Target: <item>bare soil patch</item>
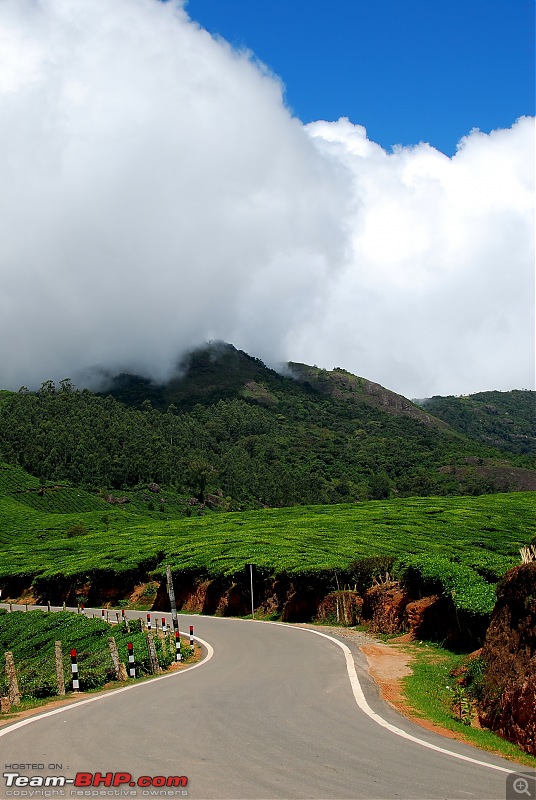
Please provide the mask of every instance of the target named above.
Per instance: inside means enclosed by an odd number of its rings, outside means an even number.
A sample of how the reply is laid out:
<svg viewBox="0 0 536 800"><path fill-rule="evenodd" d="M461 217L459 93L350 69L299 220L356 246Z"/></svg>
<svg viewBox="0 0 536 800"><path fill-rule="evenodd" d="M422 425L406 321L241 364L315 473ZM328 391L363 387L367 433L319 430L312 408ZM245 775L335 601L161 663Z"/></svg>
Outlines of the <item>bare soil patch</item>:
<svg viewBox="0 0 536 800"><path fill-rule="evenodd" d="M468 740L463 735L445 728L422 717L408 702L403 689L403 678L412 673L411 665L417 653L417 646L413 642L411 634L405 634L392 639L387 643L383 643L367 633L337 626L324 626L302 625L352 640L360 649L367 658L369 673L379 688L381 696L402 715L422 727L451 739L467 742Z"/></svg>
<svg viewBox="0 0 536 800"><path fill-rule="evenodd" d="M388 644L378 643L362 646L361 650L367 658L369 666L369 673L379 687L381 696L400 713L425 729L436 732L448 738L466 741L465 737L428 720L419 715L417 711L408 704L403 688L402 679L412 673L411 664L415 654L411 652L411 646L405 635Z"/></svg>

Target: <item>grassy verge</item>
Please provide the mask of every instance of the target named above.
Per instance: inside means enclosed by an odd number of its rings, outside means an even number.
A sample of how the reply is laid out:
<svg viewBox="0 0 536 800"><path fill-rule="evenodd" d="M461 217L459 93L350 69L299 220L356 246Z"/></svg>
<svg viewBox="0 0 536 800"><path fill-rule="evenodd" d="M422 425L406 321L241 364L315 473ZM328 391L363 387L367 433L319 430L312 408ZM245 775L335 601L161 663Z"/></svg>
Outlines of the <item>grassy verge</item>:
<svg viewBox="0 0 536 800"><path fill-rule="evenodd" d="M467 656L455 654L436 645L424 643L419 645L411 645L412 660L411 664L412 674L403 679L403 689L406 701L414 710L415 715L429 720L455 733L473 745L529 767L536 768L536 758L529 755L516 745L505 740L489 730L474 727L475 721L470 724L459 720L455 708L455 694L456 680L450 673L466 661Z"/></svg>
<svg viewBox="0 0 536 800"><path fill-rule="evenodd" d="M120 662L127 663L129 642L133 644L137 679L129 678L128 683L153 677L147 637L140 619L112 626L100 619L94 619L69 612L47 613L41 610L8 613L0 608L0 655L8 651L13 654L21 703L2 715L2 719L51 702L55 703L68 701L76 695L69 691L64 695L58 695L55 642L61 642L63 651L62 658L63 673L67 690L71 685L70 652L73 647L77 652L81 693L126 685L117 680L109 645L109 640L114 638ZM153 642L161 672L182 667L176 661L175 637L171 634L165 636L153 635ZM181 642L182 663L198 660L199 647L192 654L184 636ZM0 672L0 696L7 696L9 688L7 673Z"/></svg>
<svg viewBox="0 0 536 800"><path fill-rule="evenodd" d="M147 682L166 674L170 674L175 671L180 671L202 659L202 649L196 644L194 655L190 656L187 662L183 662L179 665L175 664L158 675L143 674L135 678L129 678L125 681L111 681L103 686L86 690L79 693L68 691L62 696L57 695L43 698L22 697L19 706L12 706L11 711L0 714L0 728L9 723L18 721L27 712L47 711L47 707L75 703L93 695L106 693L132 685Z"/></svg>

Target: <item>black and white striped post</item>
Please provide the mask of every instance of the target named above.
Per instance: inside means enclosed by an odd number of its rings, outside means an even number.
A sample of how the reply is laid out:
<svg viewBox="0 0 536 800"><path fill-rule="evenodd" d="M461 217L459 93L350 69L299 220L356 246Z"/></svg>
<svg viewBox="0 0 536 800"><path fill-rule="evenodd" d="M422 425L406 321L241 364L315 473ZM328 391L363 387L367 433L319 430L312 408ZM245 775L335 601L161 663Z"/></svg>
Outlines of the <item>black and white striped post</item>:
<svg viewBox="0 0 536 800"><path fill-rule="evenodd" d="M166 619L164 618L162 618L162 631L165 636L167 633L167 626Z"/></svg>
<svg viewBox="0 0 536 800"><path fill-rule="evenodd" d="M168 564L166 567L167 583L167 588L168 594L170 601L170 605L172 617L172 623L174 632L178 632L179 628L175 595L171 568Z"/></svg>
<svg viewBox="0 0 536 800"><path fill-rule="evenodd" d="M194 649L194 629L193 625L189 625L190 635L190 650L193 651Z"/></svg>
<svg viewBox="0 0 536 800"><path fill-rule="evenodd" d="M175 637L176 657L176 661L178 662L182 661L181 647L180 632L181 631L177 630L175 632Z"/></svg>
<svg viewBox="0 0 536 800"><path fill-rule="evenodd" d="M148 612L146 619L147 617L147 629L150 631L152 629L151 620L151 616Z"/></svg>
<svg viewBox="0 0 536 800"><path fill-rule="evenodd" d="M79 677L77 659L77 652L74 648L70 650L71 654L71 660L72 682L72 688L74 692L79 692Z"/></svg>
<svg viewBox="0 0 536 800"><path fill-rule="evenodd" d="M133 646L132 642L128 642L127 646L128 650L129 674L130 678L136 678L135 662L134 661Z"/></svg>

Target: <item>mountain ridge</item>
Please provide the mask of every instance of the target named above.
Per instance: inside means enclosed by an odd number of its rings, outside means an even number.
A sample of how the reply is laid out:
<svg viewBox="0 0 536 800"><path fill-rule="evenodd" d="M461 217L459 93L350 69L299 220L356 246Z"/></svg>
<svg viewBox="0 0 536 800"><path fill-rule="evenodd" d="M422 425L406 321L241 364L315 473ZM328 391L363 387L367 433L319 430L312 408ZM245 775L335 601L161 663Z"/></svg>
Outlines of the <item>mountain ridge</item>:
<svg viewBox="0 0 536 800"><path fill-rule="evenodd" d="M250 355L228 343L216 342L196 349L184 356L178 366L178 373L165 383L156 383L141 375L122 373L113 377L101 394L109 393L130 405L139 405L147 399L162 410L167 402L172 402L179 408L191 408L195 402L211 403L221 399L238 396L261 403L274 403L274 398L269 389L275 386L289 388L288 380L301 385L305 391L310 391L336 399L362 402L396 416L402 414L432 426L448 427L443 421L429 413L407 398L377 383L351 373L339 367L329 370L297 362L287 362L280 371L269 368L259 359ZM144 394L142 399L135 399L136 387Z"/></svg>
<svg viewBox="0 0 536 800"><path fill-rule="evenodd" d="M330 371L292 362L280 373L264 365L262 361L228 344L214 343L185 356L172 380L159 385L143 377L124 373L110 378L108 388L100 393L76 389L67 378L58 386L47 380L38 392L0 393L0 460L19 465L45 482L63 482L122 491L154 483L166 486L186 512L192 495L201 506L210 494L212 504L225 509L346 502L390 497L473 494L536 489L536 459L529 454L509 453L460 432L400 395L339 368Z"/></svg>

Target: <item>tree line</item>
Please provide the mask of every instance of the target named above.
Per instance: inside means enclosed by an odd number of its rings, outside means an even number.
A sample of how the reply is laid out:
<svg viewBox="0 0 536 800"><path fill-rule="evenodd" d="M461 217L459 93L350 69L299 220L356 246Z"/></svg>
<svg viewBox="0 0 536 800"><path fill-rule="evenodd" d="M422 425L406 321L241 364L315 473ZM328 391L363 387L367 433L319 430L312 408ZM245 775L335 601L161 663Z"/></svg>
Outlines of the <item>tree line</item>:
<svg viewBox="0 0 536 800"><path fill-rule="evenodd" d="M157 411L147 399L137 409L85 389L76 389L68 378L57 385L47 380L36 393L23 388L15 393L3 393L0 408L0 460L19 465L44 481L63 481L93 489L121 489L156 482L203 501L211 491L229 499L230 507L287 506L297 504L332 503L400 495L473 494L496 491L491 482L474 474L461 483L450 468L470 456L486 457L495 452L460 435L426 426L408 417L393 417L378 410L307 394L279 395L276 404L265 405L239 398L220 400L208 406L198 404L186 412L172 405Z"/></svg>

